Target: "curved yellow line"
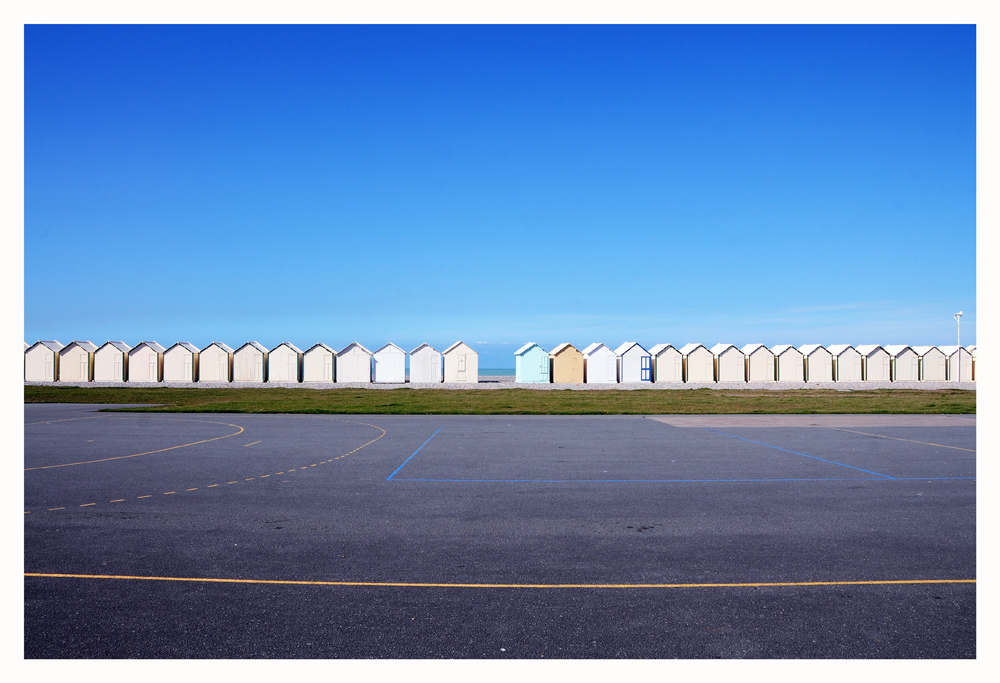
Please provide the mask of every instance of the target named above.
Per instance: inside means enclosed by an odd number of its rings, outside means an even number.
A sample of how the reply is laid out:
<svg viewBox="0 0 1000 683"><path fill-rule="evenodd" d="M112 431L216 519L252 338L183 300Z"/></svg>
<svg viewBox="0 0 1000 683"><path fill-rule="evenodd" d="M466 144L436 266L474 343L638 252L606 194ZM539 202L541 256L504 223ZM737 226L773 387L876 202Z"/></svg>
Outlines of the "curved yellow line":
<svg viewBox="0 0 1000 683"><path fill-rule="evenodd" d="M556 589L634 589L788 587L886 585L951 584L975 584L977 579L932 579L848 581L784 582L631 584L624 583L536 584L484 583L437 583L287 580L142 576L38 573L24 572L24 577L105 579L218 583L366 587L464 588Z"/></svg>
<svg viewBox="0 0 1000 683"><path fill-rule="evenodd" d="M186 444L179 445L157 450L123 456L117 456L108 458L55 465L24 468L24 471L37 470L96 463L137 457L145 455L153 454L190 446L196 445L234 436L244 432L244 428L234 424L200 420L189 420L181 418L163 418L175 421L189 421L237 427L239 431L222 436Z"/></svg>
<svg viewBox="0 0 1000 683"><path fill-rule="evenodd" d="M903 441L907 442L959 450L976 453L976 450L926 442L918 441L882 435L861 432L847 429L824 426L827 429L846 432L880 438Z"/></svg>

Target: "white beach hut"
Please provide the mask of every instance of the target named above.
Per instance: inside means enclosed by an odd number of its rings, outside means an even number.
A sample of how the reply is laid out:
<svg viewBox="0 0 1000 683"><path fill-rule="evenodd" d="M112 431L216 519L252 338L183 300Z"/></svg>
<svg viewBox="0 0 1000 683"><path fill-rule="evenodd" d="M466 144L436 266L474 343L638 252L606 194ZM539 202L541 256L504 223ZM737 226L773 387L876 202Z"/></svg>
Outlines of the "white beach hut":
<svg viewBox="0 0 1000 683"><path fill-rule="evenodd" d="M684 373L684 382L689 383L709 383L714 382L714 357L711 351L703 345L696 343L690 343L679 349L683 359Z"/></svg>
<svg viewBox="0 0 1000 683"><path fill-rule="evenodd" d="M972 378L974 382L976 379L976 364L977 352L976 354L977 345L971 345L967 347L967 349L971 356L972 360Z"/></svg>
<svg viewBox="0 0 1000 683"><path fill-rule="evenodd" d="M710 349L713 355L716 382L746 382L746 375L745 358L743 354L734 344L720 343Z"/></svg>
<svg viewBox="0 0 1000 683"><path fill-rule="evenodd" d="M973 381L972 368L972 357L968 350L962 347L954 346L940 346L939 349L945 354L947 361L947 381L952 382L966 382Z"/></svg>
<svg viewBox="0 0 1000 683"><path fill-rule="evenodd" d="M406 352L395 344L389 343L381 347L372 354L374 364L373 379L374 383L405 383L405 376Z"/></svg>
<svg viewBox="0 0 1000 683"><path fill-rule="evenodd" d="M832 366L832 355L826 348L819 344L809 344L799 347L799 351L803 354L805 369L805 382L829 382L833 381Z"/></svg>
<svg viewBox="0 0 1000 683"><path fill-rule="evenodd" d="M637 342L625 342L614 351L617 357L618 379L620 383L633 382L652 382L652 358L650 353Z"/></svg>
<svg viewBox="0 0 1000 683"><path fill-rule="evenodd" d="M768 381L772 382L776 380L776 368L775 357L772 351L763 344L748 344L740 349L746 359L746 377L748 382L755 381Z"/></svg>
<svg viewBox="0 0 1000 683"><path fill-rule="evenodd" d="M869 344L865 345L860 345L856 348L862 357L862 363L863 381L890 381L890 356L882 346L874 344Z"/></svg>
<svg viewBox="0 0 1000 683"><path fill-rule="evenodd" d="M93 380L94 354L98 348L89 341L72 341L60 350L58 381L65 382L88 382Z"/></svg>
<svg viewBox="0 0 1000 683"><path fill-rule="evenodd" d="M163 361L165 349L155 341L142 341L130 350L128 356L128 382L161 382L163 375Z"/></svg>
<svg viewBox="0 0 1000 683"><path fill-rule="evenodd" d="M177 342L163 352L163 382L194 382L198 378L200 353L197 347L188 342Z"/></svg>
<svg viewBox="0 0 1000 683"><path fill-rule="evenodd" d="M353 342L336 355L336 383L352 383L357 382L368 383L372 381L371 367L372 363L372 353L357 342Z"/></svg>
<svg viewBox="0 0 1000 683"><path fill-rule="evenodd" d="M617 357L614 351L602 343L595 342L586 347L582 352L584 365L584 382L590 384L617 383Z"/></svg>
<svg viewBox="0 0 1000 683"><path fill-rule="evenodd" d="M679 350L668 344L656 344L650 350L653 367L653 382L660 383L683 382L683 358Z"/></svg>
<svg viewBox="0 0 1000 683"><path fill-rule="evenodd" d="M250 341L238 348L233 354L233 382L267 382L267 364L269 353L264 346L255 341Z"/></svg>
<svg viewBox="0 0 1000 683"><path fill-rule="evenodd" d="M64 346L56 340L44 341L39 340L25 350L24 369L24 380L29 381L40 381L53 382L59 378L59 353Z"/></svg>
<svg viewBox="0 0 1000 683"><path fill-rule="evenodd" d="M838 382L862 382L862 355L850 344L836 344L828 347L833 359L834 369L834 380Z"/></svg>
<svg viewBox="0 0 1000 683"><path fill-rule="evenodd" d="M94 369L93 382L124 382L128 376L128 366L130 346L121 341L108 341L97 349L94 355Z"/></svg>
<svg viewBox="0 0 1000 683"><path fill-rule="evenodd" d="M300 379L300 368L303 354L301 350L289 342L283 342L267 353L267 360L268 369L267 374L268 382L298 383Z"/></svg>
<svg viewBox="0 0 1000 683"><path fill-rule="evenodd" d="M409 378L410 383L441 383L443 378L442 371L442 356L440 352L428 344L424 343L411 351L409 355L410 359Z"/></svg>
<svg viewBox="0 0 1000 683"><path fill-rule="evenodd" d="M920 370L920 381L937 381L942 382L947 380L947 359L945 355L937 346L913 346L912 348L918 354Z"/></svg>
<svg viewBox="0 0 1000 683"><path fill-rule="evenodd" d="M220 342L214 342L200 351L197 365L199 382L231 382L234 351L227 345Z"/></svg>
<svg viewBox="0 0 1000 683"><path fill-rule="evenodd" d="M478 353L463 342L459 341L449 347L442 352L444 368L444 383L478 383Z"/></svg>
<svg viewBox="0 0 1000 683"><path fill-rule="evenodd" d="M336 353L333 349L322 343L317 343L304 352L302 358L302 382L307 383L332 383L335 378L334 373Z"/></svg>
<svg viewBox="0 0 1000 683"><path fill-rule="evenodd" d="M804 357L802 353L792 345L783 344L772 347L771 351L774 355L775 359L776 373L776 380L780 382L804 382Z"/></svg>
<svg viewBox="0 0 1000 683"><path fill-rule="evenodd" d="M883 347L890 357L890 375L891 381L919 381L919 356L912 348L906 345L888 345Z"/></svg>

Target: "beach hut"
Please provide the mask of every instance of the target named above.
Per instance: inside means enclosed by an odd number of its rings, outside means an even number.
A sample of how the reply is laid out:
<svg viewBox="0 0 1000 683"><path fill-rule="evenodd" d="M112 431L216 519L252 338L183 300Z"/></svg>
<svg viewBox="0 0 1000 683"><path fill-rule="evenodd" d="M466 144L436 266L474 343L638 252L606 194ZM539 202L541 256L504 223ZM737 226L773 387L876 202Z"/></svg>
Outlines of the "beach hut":
<svg viewBox="0 0 1000 683"><path fill-rule="evenodd" d="M336 355L336 383L350 383L355 382L368 383L372 381L371 367L372 363L372 353L357 342L353 342Z"/></svg>
<svg viewBox="0 0 1000 683"><path fill-rule="evenodd" d="M721 343L713 346L710 350L713 355L713 361L715 373L715 381L720 382L746 382L745 357L734 344Z"/></svg>
<svg viewBox="0 0 1000 683"><path fill-rule="evenodd" d="M967 347L967 349L971 356L972 360L972 380L975 381L976 379L976 359L977 355L976 353L977 345L972 345Z"/></svg>
<svg viewBox="0 0 1000 683"><path fill-rule="evenodd" d="M128 382L161 382L163 375L163 360L165 349L155 341L142 341L128 352Z"/></svg>
<svg viewBox="0 0 1000 683"><path fill-rule="evenodd" d="M653 382L658 383L678 383L683 382L683 358L679 350L669 344L657 344L650 348L653 370Z"/></svg>
<svg viewBox="0 0 1000 683"><path fill-rule="evenodd" d="M255 341L250 341L238 348L233 354L233 382L255 382L260 383L268 381L267 372L269 351L264 346Z"/></svg>
<svg viewBox="0 0 1000 683"><path fill-rule="evenodd" d="M335 381L334 372L336 352L325 344L317 343L305 352L302 357L302 382L307 383L324 382L329 383Z"/></svg>
<svg viewBox="0 0 1000 683"><path fill-rule="evenodd" d="M233 355L233 350L225 344L220 342L214 342L200 351L197 365L199 382L230 382L232 377Z"/></svg>
<svg viewBox="0 0 1000 683"><path fill-rule="evenodd" d="M695 343L690 343L679 349L683 359L684 377L685 383L709 383L714 382L714 357L711 351L703 345Z"/></svg>
<svg viewBox="0 0 1000 683"><path fill-rule="evenodd" d="M584 382L590 384L617 383L617 358L613 350L602 343L592 343L582 351L584 370Z"/></svg>
<svg viewBox="0 0 1000 683"><path fill-rule="evenodd" d="M410 383L442 383L442 354L428 344L424 343L410 352L410 362L409 379Z"/></svg>
<svg viewBox="0 0 1000 683"><path fill-rule="evenodd" d="M550 379L549 368L549 354L536 343L528 343L515 352L515 383L549 383Z"/></svg>
<svg viewBox="0 0 1000 683"><path fill-rule="evenodd" d="M376 350L372 355L374 364L373 379L374 383L405 383L406 375L405 369L406 363L406 352L395 344L389 343Z"/></svg>
<svg viewBox="0 0 1000 683"><path fill-rule="evenodd" d="M58 376L60 382L88 382L93 380L94 357L97 347L89 341L72 341L59 351L59 367Z"/></svg>
<svg viewBox="0 0 1000 683"><path fill-rule="evenodd" d="M767 381L772 382L776 380L775 355L763 344L748 344L740 349L746 359L746 381Z"/></svg>
<svg viewBox="0 0 1000 683"><path fill-rule="evenodd" d="M130 347L122 341L108 341L96 350L94 357L94 365L93 382L124 382L128 376L128 364Z"/></svg>
<svg viewBox="0 0 1000 683"><path fill-rule="evenodd" d="M614 351L617 357L618 377L619 382L652 382L652 356L646 349L636 342L625 342Z"/></svg>
<svg viewBox="0 0 1000 683"><path fill-rule="evenodd" d="M858 350L848 344L836 344L829 347L829 351L833 359L834 375L834 381L841 382L862 382L862 357Z"/></svg>
<svg viewBox="0 0 1000 683"><path fill-rule="evenodd" d="M804 357L802 353L792 345L784 344L772 347L771 351L774 355L775 359L776 373L776 380L780 382L804 382Z"/></svg>
<svg viewBox="0 0 1000 683"><path fill-rule="evenodd" d="M52 382L59 379L59 354L63 346L60 342L53 340L49 341L39 341L25 349L24 372L24 381L41 381Z"/></svg>
<svg viewBox="0 0 1000 683"><path fill-rule="evenodd" d="M556 346L549 354L552 383L583 383L584 377L584 359L583 354L569 343L563 343Z"/></svg>
<svg viewBox="0 0 1000 683"><path fill-rule="evenodd" d="M297 383L300 381L300 370L303 352L290 342L282 342L267 353L267 382Z"/></svg>
<svg viewBox="0 0 1000 683"><path fill-rule="evenodd" d="M884 347L890 358L890 375L891 381L919 381L919 356L911 347L904 345L888 345Z"/></svg>
<svg viewBox="0 0 1000 683"><path fill-rule="evenodd" d="M163 382L195 382L199 375L199 361L200 353L197 347L188 342L177 342L163 352Z"/></svg>
<svg viewBox="0 0 1000 683"><path fill-rule="evenodd" d="M829 382L833 381L832 367L832 355L826 348L819 344L808 344L802 346L798 349L804 357L805 377L805 382Z"/></svg>
<svg viewBox="0 0 1000 683"><path fill-rule="evenodd" d="M862 358L862 365L863 381L890 381L890 357L883 347L873 344L859 345L857 349Z"/></svg>
<svg viewBox="0 0 1000 683"><path fill-rule="evenodd" d="M463 342L459 341L449 347L442 352L444 368L444 383L478 383L478 353Z"/></svg>
<svg viewBox="0 0 1000 683"><path fill-rule="evenodd" d="M972 357L968 350L964 348L956 346L942 346L938 348L944 353L947 360L946 366L947 376L947 381L952 382L968 382L973 381L972 368Z"/></svg>
<svg viewBox="0 0 1000 683"><path fill-rule="evenodd" d="M936 346L924 346L913 346L912 349L918 354L920 373L920 381L946 381L947 377L947 360L945 354Z"/></svg>

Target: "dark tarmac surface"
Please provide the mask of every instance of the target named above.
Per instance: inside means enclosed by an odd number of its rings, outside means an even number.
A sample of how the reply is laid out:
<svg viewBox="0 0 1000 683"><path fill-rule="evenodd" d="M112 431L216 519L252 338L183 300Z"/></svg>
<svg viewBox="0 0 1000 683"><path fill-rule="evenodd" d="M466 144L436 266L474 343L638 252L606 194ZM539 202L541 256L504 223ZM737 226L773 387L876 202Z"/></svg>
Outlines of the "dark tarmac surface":
<svg viewBox="0 0 1000 683"><path fill-rule="evenodd" d="M25 658L975 658L976 593L975 578L975 419L949 426L769 427L677 427L641 417L194 415L97 413L98 406L25 404L25 573L25 584Z"/></svg>

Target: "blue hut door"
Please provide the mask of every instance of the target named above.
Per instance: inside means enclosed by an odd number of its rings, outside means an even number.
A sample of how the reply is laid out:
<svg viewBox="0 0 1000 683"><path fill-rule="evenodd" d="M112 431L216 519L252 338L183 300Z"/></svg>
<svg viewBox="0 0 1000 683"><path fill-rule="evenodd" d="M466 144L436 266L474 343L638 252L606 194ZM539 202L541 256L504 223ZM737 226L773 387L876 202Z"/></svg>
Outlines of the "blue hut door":
<svg viewBox="0 0 1000 683"><path fill-rule="evenodd" d="M641 356L640 381L651 381L651 376L650 361L652 359L648 356Z"/></svg>
<svg viewBox="0 0 1000 683"><path fill-rule="evenodd" d="M540 356L540 375L543 377L547 377L549 373L549 359L547 354Z"/></svg>

